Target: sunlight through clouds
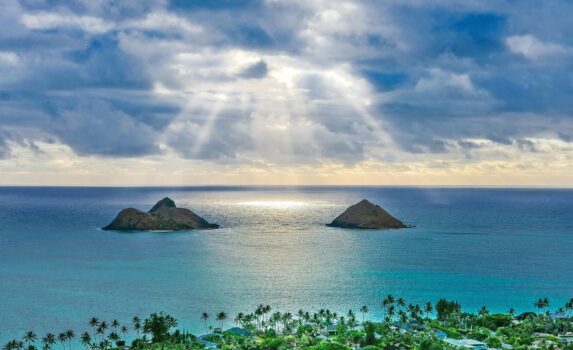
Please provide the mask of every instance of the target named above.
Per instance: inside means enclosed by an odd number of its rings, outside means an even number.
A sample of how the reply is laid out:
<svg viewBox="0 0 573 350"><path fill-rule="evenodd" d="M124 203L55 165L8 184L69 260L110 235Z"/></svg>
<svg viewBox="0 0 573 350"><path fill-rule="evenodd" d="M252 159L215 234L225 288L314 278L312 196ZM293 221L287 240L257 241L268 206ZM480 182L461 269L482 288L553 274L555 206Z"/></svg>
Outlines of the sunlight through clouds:
<svg viewBox="0 0 573 350"><path fill-rule="evenodd" d="M303 1L268 0L233 7L196 5L188 6L161 0L121 3L114 6L79 1L54 7L50 3L6 0L1 16L0 74L0 155L1 183L34 183L33 173L41 172L44 183L78 183L201 184L346 184L525 184L572 185L572 177L565 172L573 157L573 124L571 120L571 29L563 15L573 8L563 1L548 1L538 11L547 27L534 26L533 18L519 7L471 1L451 7L451 0L433 2ZM131 174L113 170L112 165L136 169ZM170 179L153 174L166 169L173 175ZM64 169L65 179L55 177Z"/></svg>

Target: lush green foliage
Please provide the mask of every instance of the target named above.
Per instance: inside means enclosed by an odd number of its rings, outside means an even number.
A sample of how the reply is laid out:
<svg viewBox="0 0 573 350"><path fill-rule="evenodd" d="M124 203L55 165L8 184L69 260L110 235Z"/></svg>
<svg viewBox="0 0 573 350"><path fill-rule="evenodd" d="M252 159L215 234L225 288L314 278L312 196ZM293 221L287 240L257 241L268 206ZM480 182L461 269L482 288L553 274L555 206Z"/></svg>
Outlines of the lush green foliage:
<svg viewBox="0 0 573 350"><path fill-rule="evenodd" d="M454 342L466 338L484 342L489 348L499 349L510 346L517 350L523 350L531 348L573 350L573 344L565 344L558 335L573 331L573 319L568 314L573 308L573 299L562 308L558 309L560 317L552 317L548 309L549 301L542 297L533 304L540 312L516 318L512 309L506 314L490 314L486 307L482 307L477 314L463 312L459 303L441 298L434 307L431 303L426 303L423 308L417 305L407 304L404 299L388 295L382 302L383 322L375 322L367 320L368 307L362 306L359 310L362 322L358 322L353 309L342 315L324 308L313 313L301 309L296 313L274 311L268 306L259 305L254 312L248 314L238 313L232 321L237 327L224 331L228 317L226 313L220 312L211 317L206 311L197 318L204 323L207 334L197 337L177 328L177 319L161 312L152 314L144 320L134 316L130 326L121 324L116 320L107 322L94 317L87 322L88 330L77 334L72 330L38 336L32 331L26 332L22 338L12 340L5 344L2 350L53 350L59 343L64 350L72 350L80 344L86 350L123 350L129 343L132 350L195 350L208 348L212 349L277 350L297 349L320 350L348 350L360 347L365 350L431 350L452 349L451 345L437 336L441 332ZM218 327L214 329L210 322L216 322ZM435 311L436 318L428 317Z"/></svg>

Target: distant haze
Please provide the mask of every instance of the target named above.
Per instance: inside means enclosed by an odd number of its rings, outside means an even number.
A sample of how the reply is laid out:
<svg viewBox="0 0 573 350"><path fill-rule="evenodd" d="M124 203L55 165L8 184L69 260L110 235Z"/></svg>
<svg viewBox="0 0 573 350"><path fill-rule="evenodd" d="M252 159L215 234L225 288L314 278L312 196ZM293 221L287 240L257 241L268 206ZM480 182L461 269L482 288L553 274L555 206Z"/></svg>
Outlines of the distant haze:
<svg viewBox="0 0 573 350"><path fill-rule="evenodd" d="M182 185L195 184L462 185L573 186L573 27L570 20L573 4L568 1L367 1L283 0L211 1L146 0L117 2L77 0L62 2L22 0L3 0L0 6L0 185Z"/></svg>

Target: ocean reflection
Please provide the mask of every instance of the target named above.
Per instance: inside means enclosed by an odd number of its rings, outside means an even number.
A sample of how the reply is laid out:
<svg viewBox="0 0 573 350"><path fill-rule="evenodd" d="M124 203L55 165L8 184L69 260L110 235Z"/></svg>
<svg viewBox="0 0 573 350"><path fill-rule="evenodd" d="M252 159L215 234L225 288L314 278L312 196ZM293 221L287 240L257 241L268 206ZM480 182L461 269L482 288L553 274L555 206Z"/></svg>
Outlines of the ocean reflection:
<svg viewBox="0 0 573 350"><path fill-rule="evenodd" d="M281 209L285 209L298 207L309 206L309 202L290 200L255 200L253 201L248 201L240 202L237 204L248 206L265 207L270 208Z"/></svg>
<svg viewBox="0 0 573 350"><path fill-rule="evenodd" d="M192 331L201 328L200 313L225 311L229 314L248 311L262 303L281 310L328 308L339 312L369 304L372 317L380 316L379 300L386 293L402 296L410 302L420 303L444 297L456 299L470 310L487 304L492 311L530 308L534 299L547 296L555 306L573 295L573 257L569 248L573 245L573 191L465 189L321 188L259 190L145 188L119 189L0 189L0 279L4 282L0 291L0 327L6 335L20 334L32 326L39 332L70 328L81 329L88 318L94 316L126 322L133 316L163 310L179 318L182 326ZM221 229L164 234L154 233L123 234L99 231L121 208L129 206L148 210L159 198L172 197L178 206L190 208L211 222L221 224ZM403 230L352 230L332 228L324 226L347 207L366 197L415 228Z"/></svg>

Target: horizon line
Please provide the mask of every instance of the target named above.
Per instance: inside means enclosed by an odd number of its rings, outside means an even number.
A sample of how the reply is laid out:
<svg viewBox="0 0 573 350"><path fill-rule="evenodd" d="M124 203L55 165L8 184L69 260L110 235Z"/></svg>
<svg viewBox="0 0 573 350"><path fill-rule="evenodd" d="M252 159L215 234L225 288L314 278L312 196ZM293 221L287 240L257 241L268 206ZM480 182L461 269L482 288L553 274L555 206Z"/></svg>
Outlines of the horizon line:
<svg viewBox="0 0 573 350"><path fill-rule="evenodd" d="M50 184L44 185L22 184L0 184L0 188L171 188L178 189L185 188L315 188L319 187L326 188L456 188L479 189L558 189L569 190L573 189L573 185L456 185L446 185L442 184L430 185L390 185L374 184L354 185L350 184L346 185L310 184L214 184L199 185L201 184L191 185L157 185L153 184L135 185L102 185L98 184L92 185L62 185Z"/></svg>

